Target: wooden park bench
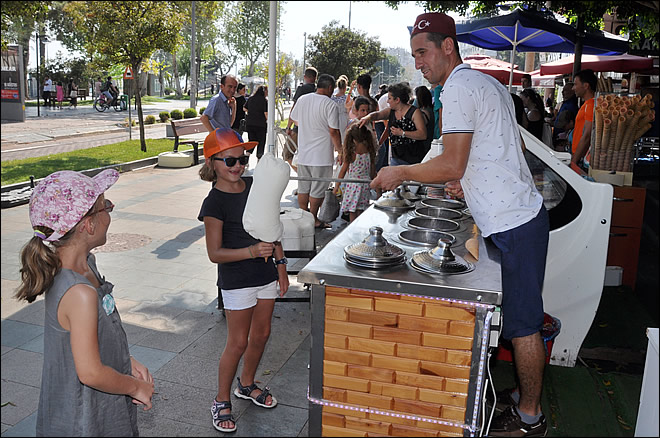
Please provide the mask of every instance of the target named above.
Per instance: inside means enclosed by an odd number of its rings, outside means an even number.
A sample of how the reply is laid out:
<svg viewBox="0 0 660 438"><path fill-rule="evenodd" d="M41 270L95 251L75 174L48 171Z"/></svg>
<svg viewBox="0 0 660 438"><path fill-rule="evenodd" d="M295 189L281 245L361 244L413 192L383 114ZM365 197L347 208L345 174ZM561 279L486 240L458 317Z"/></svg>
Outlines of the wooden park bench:
<svg viewBox="0 0 660 438"><path fill-rule="evenodd" d="M88 96L88 91L86 87L79 86L78 89L77 99L80 100L85 100Z"/></svg>
<svg viewBox="0 0 660 438"><path fill-rule="evenodd" d="M204 133L209 132L199 118L190 119L171 120L171 125L174 138L174 143L173 152L178 152L179 145L184 144L191 144L193 147L193 162L195 166L199 163L198 152L198 146L201 140L180 140L180 136L181 136L199 133Z"/></svg>

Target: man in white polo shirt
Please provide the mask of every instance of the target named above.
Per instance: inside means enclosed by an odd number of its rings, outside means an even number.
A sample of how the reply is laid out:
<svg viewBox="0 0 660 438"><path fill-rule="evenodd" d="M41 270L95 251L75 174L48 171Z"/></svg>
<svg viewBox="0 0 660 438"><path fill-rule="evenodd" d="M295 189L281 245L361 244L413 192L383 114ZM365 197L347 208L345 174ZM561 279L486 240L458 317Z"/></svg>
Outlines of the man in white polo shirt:
<svg viewBox="0 0 660 438"><path fill-rule="evenodd" d="M440 97L443 109L442 124L444 153L422 164L383 167L371 186L391 190L405 180L433 183L448 183L454 194L463 195L474 219L485 238L489 237L501 251L503 337L512 342L519 389L505 393L510 404L491 424L489 436L544 436L548 427L540 405L545 357L544 345L540 334L544 317L542 295L549 231L548 215L523 155L520 133L515 118L513 101L507 90L496 80L463 64L458 49L454 19L442 13L428 13L418 16L411 34L411 48L416 66L430 83L443 85Z"/></svg>
<svg viewBox="0 0 660 438"><path fill-rule="evenodd" d="M339 129L339 117L338 106L331 99L335 84L334 76L323 74L318 77L316 92L300 96L292 110L289 117L298 127L298 175L319 178L331 178L333 173L334 151L341 152L341 135ZM329 182L307 181L298 181L298 204L301 209L310 211L314 215L316 228L330 228L331 226L318 220L317 215L325 195L325 190L329 187Z"/></svg>

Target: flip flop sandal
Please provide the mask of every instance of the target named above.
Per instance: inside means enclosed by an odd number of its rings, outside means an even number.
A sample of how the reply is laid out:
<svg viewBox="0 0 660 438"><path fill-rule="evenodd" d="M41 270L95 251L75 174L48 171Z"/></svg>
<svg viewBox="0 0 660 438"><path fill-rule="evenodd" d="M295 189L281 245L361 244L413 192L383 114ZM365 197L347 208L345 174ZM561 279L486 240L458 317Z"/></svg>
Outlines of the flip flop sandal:
<svg viewBox="0 0 660 438"><path fill-rule="evenodd" d="M267 409L274 408L278 403L275 397L270 394L269 389L267 385L263 390L254 383L246 387L241 384L239 376L237 377L238 385L234 391L234 395L239 398L250 400L256 405ZM252 397L250 394L256 389L263 391L256 397ZM271 395L272 403L269 405L266 404L267 395Z"/></svg>
<svg viewBox="0 0 660 438"><path fill-rule="evenodd" d="M236 421L231 413L229 414L220 414L219 411L226 409L231 409L232 407L231 402L228 401L218 402L214 399L211 409L213 420L213 425L215 429L224 433L228 433L235 432L237 429ZM234 424L234 428L225 428L221 426L221 422L230 421Z"/></svg>

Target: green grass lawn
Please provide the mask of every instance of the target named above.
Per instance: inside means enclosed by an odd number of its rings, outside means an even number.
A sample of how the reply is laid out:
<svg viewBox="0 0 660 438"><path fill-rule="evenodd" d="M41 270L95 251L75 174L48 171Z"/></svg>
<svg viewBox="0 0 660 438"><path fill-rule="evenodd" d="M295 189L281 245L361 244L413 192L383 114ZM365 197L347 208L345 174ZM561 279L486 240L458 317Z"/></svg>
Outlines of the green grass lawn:
<svg viewBox="0 0 660 438"><path fill-rule="evenodd" d="M160 153L173 150L173 139L146 139L147 152L141 152L139 139L138 139L81 150L19 160L1 161L1 186L29 181L31 175L38 179L42 178L57 170L72 170L79 171L111 165L124 163L157 156ZM191 149L181 147L181 151Z"/></svg>

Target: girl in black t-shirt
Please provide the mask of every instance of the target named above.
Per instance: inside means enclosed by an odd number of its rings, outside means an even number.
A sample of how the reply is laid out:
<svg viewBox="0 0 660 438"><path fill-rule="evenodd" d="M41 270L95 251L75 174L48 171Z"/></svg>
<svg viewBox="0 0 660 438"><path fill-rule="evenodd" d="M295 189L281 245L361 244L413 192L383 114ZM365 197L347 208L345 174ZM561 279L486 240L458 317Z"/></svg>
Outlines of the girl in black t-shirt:
<svg viewBox="0 0 660 438"><path fill-rule="evenodd" d="M251 401L258 406L271 409L277 405L277 401L269 392L268 387L258 388L254 382L255 374L270 334L272 315L276 296L284 296L289 284L282 244L262 242L249 235L243 227L242 218L253 179L242 177L249 157L244 151L256 147L256 142L244 142L237 132L230 129L216 129L207 136L204 143L205 162L199 172L201 179L216 183L203 203L198 219L204 222L207 252L211 261L218 264L219 280L226 313L228 332L226 345L219 362L218 379L218 391L211 408L214 428L222 432L236 432L236 422L231 413L230 390L239 362L243 357L243 366L234 395Z"/></svg>

